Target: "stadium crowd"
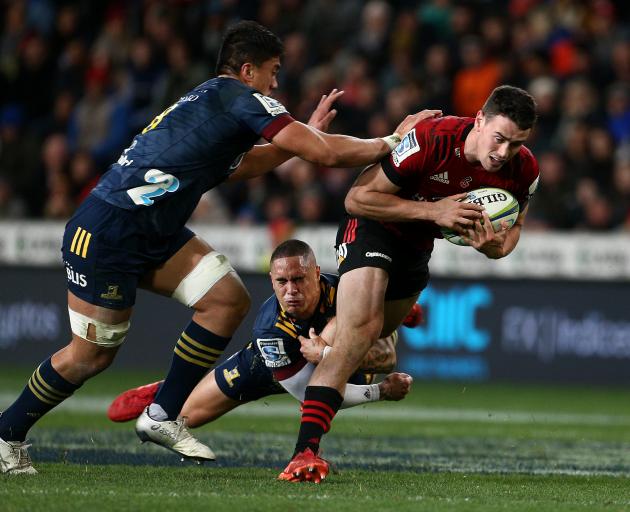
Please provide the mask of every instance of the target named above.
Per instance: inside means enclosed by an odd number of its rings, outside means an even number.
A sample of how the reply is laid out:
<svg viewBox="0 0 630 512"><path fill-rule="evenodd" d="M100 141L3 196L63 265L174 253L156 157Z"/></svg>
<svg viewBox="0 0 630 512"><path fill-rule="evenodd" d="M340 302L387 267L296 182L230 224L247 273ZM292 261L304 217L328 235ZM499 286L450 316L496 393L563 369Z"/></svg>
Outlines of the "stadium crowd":
<svg viewBox="0 0 630 512"><path fill-rule="evenodd" d="M473 116L493 88L503 82L526 88L539 102L539 122L528 144L540 161L541 181L528 215L528 229L630 230L630 4L624 0L429 0L423 1L341 0L161 0L93 1L11 0L3 2L0 47L0 219L31 218L67 219L109 165L152 118L198 84L215 75L212 68L225 27L240 19L256 19L283 38L286 48L276 96L298 120L306 120L323 94L336 87L344 90L331 130L363 137L387 136L406 114L425 108L442 109L445 114ZM265 177L215 188L204 196L192 220L211 223L266 223L280 235L296 224L336 223L341 216L344 196L359 170L323 168L293 158Z"/></svg>

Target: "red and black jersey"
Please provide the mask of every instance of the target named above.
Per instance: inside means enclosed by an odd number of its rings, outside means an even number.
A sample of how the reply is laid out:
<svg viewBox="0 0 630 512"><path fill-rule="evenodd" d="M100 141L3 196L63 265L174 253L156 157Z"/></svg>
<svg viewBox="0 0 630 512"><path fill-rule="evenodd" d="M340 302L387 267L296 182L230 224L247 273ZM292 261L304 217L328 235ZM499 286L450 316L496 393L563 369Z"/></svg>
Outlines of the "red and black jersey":
<svg viewBox="0 0 630 512"><path fill-rule="evenodd" d="M389 180L401 189L397 195L402 198L420 201L436 201L445 197L484 187L495 187L504 189L512 193L518 201L522 210L536 187L539 173L537 161L529 149L522 145L518 154L509 161L497 172L488 172L478 163L471 163L466 160L464 153L464 145L466 137L473 127L475 119L450 116L421 121L408 133L390 155L381 160L382 167ZM433 245L433 239L442 237L439 227L435 223L427 221L401 223L383 222L385 227L421 248L430 249Z"/></svg>

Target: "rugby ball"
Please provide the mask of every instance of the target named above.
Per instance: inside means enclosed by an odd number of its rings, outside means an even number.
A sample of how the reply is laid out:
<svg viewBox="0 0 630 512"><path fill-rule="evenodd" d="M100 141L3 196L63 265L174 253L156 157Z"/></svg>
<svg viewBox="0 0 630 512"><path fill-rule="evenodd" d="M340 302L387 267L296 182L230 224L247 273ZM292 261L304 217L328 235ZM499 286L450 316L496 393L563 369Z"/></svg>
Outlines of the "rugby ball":
<svg viewBox="0 0 630 512"><path fill-rule="evenodd" d="M473 190L469 192L465 202L478 204L484 207L490 219L495 232L501 229L501 222L506 221L510 227L514 224L519 214L519 206L518 202L510 192L499 188L488 187ZM454 244L464 246L468 245L459 234L446 228L441 229L443 235L446 240Z"/></svg>

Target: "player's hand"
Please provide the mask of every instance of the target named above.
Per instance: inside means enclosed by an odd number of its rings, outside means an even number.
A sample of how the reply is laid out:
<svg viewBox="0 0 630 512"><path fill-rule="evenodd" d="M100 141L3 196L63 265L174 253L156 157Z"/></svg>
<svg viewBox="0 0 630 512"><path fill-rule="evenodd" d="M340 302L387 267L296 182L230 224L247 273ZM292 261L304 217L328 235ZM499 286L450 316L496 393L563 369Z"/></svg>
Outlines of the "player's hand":
<svg viewBox="0 0 630 512"><path fill-rule="evenodd" d="M440 226L454 231L461 235L467 235L469 228L473 228L474 222L482 219L482 212L486 212L483 207L474 203L461 202L467 197L467 192L446 197L433 203L434 222Z"/></svg>
<svg viewBox="0 0 630 512"><path fill-rule="evenodd" d="M380 393L380 400L397 401L402 400L410 391L413 380L410 375L403 373L399 373L392 373L386 376L384 380L378 384Z"/></svg>
<svg viewBox="0 0 630 512"><path fill-rule="evenodd" d="M299 336L298 338L301 344L300 352L309 363L317 364L321 361L323 349L328 345L323 338L317 335L314 328L310 328L309 333L309 337Z"/></svg>
<svg viewBox="0 0 630 512"><path fill-rule="evenodd" d="M468 229L462 236L468 245L473 247L480 252L491 258L495 259L503 257L505 254L504 246L509 228L509 224L505 221L501 221L501 227L496 233L493 229L490 218L484 209L482 219L475 221L472 227Z"/></svg>
<svg viewBox="0 0 630 512"><path fill-rule="evenodd" d="M337 110L331 108L335 101L344 94L343 90L334 89L327 95L323 95L316 108L311 115L307 124L312 127L324 132L328 130L330 124L337 114Z"/></svg>
<svg viewBox="0 0 630 512"><path fill-rule="evenodd" d="M431 118L442 117L442 110L429 110L427 109L411 115L408 115L398 126L395 131L402 138L421 121Z"/></svg>

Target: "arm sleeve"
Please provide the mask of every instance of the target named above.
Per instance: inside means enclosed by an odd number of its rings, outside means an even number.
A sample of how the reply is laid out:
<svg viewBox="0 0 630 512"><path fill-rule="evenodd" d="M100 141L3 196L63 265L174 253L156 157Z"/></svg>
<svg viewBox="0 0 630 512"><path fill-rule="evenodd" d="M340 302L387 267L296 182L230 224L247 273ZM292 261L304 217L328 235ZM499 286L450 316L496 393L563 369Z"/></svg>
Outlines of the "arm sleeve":
<svg viewBox="0 0 630 512"><path fill-rule="evenodd" d="M425 172L428 149L426 142L426 128L422 125L427 124L421 122L416 125L401 141L397 147L387 156L381 160L381 165L385 174L392 183L399 187L403 187L412 179Z"/></svg>
<svg viewBox="0 0 630 512"><path fill-rule="evenodd" d="M244 125L259 135L270 141L280 131L294 120L283 105L278 101L270 97L261 94L257 92L249 92L238 97L233 106L232 112L239 120Z"/></svg>

